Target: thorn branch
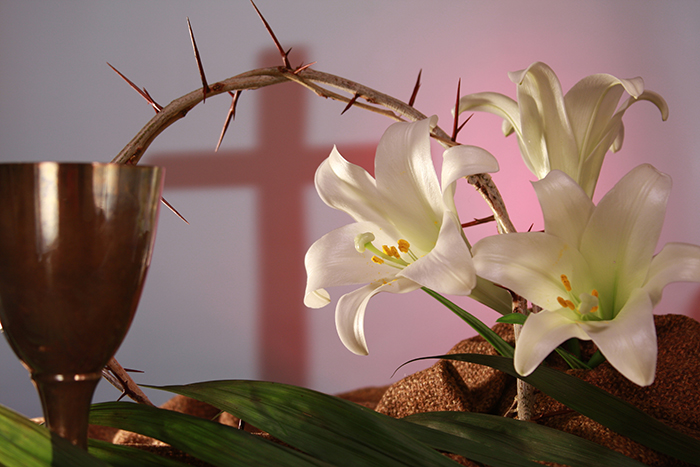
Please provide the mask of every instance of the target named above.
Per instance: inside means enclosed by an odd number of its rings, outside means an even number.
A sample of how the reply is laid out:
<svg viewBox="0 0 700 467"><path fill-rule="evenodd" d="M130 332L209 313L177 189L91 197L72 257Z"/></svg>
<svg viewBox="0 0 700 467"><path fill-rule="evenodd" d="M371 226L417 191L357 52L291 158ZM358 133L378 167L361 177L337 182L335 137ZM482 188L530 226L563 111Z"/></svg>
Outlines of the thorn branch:
<svg viewBox="0 0 700 467"><path fill-rule="evenodd" d="M486 223L495 221L495 217L496 216L492 215L487 217L475 219L472 221L464 223L461 224L462 228L465 228L474 226Z"/></svg>
<svg viewBox="0 0 700 467"><path fill-rule="evenodd" d="M353 106L353 105L360 96L360 94L356 92L353 96L349 101L344 109L341 113L342 116L349 108Z"/></svg>
<svg viewBox="0 0 700 467"><path fill-rule="evenodd" d="M194 53L200 76L202 83L202 89L203 97L202 102L204 103L207 95L210 91L210 89L206 79L203 66L193 32L189 18L187 19L188 28Z"/></svg>
<svg viewBox="0 0 700 467"><path fill-rule="evenodd" d="M157 104L146 90L145 87L142 91L139 87L120 72L107 61L107 65L114 71L123 79L137 92L153 107L156 113L160 112L163 108L161 105Z"/></svg>
<svg viewBox="0 0 700 467"><path fill-rule="evenodd" d="M288 55L291 50L291 48L285 52L269 24L253 1L254 0L250 0L252 5L256 11L259 17L262 21L266 29L270 35L274 43L282 58L284 68L288 70L292 69L288 56Z"/></svg>
<svg viewBox="0 0 700 467"><path fill-rule="evenodd" d="M421 85L421 81L422 69L420 69L418 74L417 79L415 84L410 98L408 102L408 105L412 107L414 106L415 100L417 96L418 91Z"/></svg>
<svg viewBox="0 0 700 467"><path fill-rule="evenodd" d="M461 88L461 77L458 82L456 99L454 119L453 122L453 130L451 138L452 141L456 142L457 135L461 127L458 129L459 111L458 113Z"/></svg>
<svg viewBox="0 0 700 467"><path fill-rule="evenodd" d="M236 109L239 97L242 91L240 90L236 90L235 93L229 91L228 94L232 96L232 101L224 124L217 144L214 152L218 152L220 146L231 121L233 121L235 118Z"/></svg>

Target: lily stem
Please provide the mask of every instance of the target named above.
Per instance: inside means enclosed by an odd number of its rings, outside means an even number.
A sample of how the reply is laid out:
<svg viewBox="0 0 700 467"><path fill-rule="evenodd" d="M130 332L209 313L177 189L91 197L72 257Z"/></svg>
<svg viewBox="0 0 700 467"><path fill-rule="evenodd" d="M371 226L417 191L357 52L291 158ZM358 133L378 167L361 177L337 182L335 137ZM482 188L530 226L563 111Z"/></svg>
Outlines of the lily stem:
<svg viewBox="0 0 700 467"><path fill-rule="evenodd" d="M535 400L534 388L530 385L521 379L517 379L517 415L519 420L527 421L531 420L534 412ZM527 316L529 312L527 308L527 301L523 298L513 293L513 311L523 314ZM522 325L518 324L514 324L514 332L516 347L517 347Z"/></svg>

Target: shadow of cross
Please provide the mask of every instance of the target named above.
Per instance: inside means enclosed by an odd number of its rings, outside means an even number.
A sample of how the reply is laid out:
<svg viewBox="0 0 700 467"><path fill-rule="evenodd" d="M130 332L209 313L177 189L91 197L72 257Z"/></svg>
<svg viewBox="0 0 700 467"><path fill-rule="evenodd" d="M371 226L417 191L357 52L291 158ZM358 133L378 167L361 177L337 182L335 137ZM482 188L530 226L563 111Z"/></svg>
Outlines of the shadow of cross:
<svg viewBox="0 0 700 467"><path fill-rule="evenodd" d="M307 129L307 101L315 96L295 83L285 83L255 90L260 99L257 146L251 150L190 152L159 154L149 157L148 163L166 167L166 188L207 188L227 186L255 186L259 207L256 230L258 249L258 329L259 375L260 379L304 386L308 375L308 339L303 298L306 278L303 262L308 245L305 234L304 191L312 184L317 167L331 153L332 145L309 147L305 140ZM355 146L343 145L339 150L349 160L365 168L372 167L376 144ZM262 54L261 62L265 67L279 62L279 55L276 51ZM303 53L295 48L295 63ZM343 107L338 103L339 114Z"/></svg>

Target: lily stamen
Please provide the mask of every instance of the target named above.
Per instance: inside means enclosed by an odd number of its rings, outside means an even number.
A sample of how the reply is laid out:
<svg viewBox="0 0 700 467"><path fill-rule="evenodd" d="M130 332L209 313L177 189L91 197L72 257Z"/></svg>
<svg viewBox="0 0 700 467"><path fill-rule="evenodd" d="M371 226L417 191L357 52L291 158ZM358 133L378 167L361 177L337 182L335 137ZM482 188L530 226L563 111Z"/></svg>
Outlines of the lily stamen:
<svg viewBox="0 0 700 467"><path fill-rule="evenodd" d="M410 244L407 240L403 239L399 239L398 244L398 249L403 253L408 254L411 259L411 260L415 261L419 258L410 250Z"/></svg>
<svg viewBox="0 0 700 467"><path fill-rule="evenodd" d="M576 297L572 294L572 288L571 283L566 274L561 274L560 279L565 289L569 294L570 300L560 296L557 296L557 301L562 308L568 308L573 311L575 311L581 316L589 315L597 312L599 308L599 293L595 288L589 293L583 293Z"/></svg>
<svg viewBox="0 0 700 467"><path fill-rule="evenodd" d="M390 246L384 245L383 244L382 249L382 250L386 255L391 256L395 258L399 258L400 260L400 256L396 247L394 246L388 247Z"/></svg>
<svg viewBox="0 0 700 467"><path fill-rule="evenodd" d="M563 284L567 292L571 292L572 288L570 282L568 278L565 274L562 274L560 277L561 281Z"/></svg>
<svg viewBox="0 0 700 467"><path fill-rule="evenodd" d="M359 234L355 237L355 247L358 252L362 253L367 250L373 253L375 255L370 259L377 264L384 264L401 269L409 265L409 263L402 259L395 246L391 246L383 245L382 250L377 249L372 242L375 240L375 236L370 232Z"/></svg>

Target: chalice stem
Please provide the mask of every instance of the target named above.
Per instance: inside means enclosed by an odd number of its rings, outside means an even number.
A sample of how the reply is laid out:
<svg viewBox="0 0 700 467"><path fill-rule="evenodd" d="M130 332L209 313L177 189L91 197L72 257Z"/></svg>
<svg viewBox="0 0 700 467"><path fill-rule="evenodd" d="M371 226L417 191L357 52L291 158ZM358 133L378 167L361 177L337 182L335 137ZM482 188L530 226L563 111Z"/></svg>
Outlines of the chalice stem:
<svg viewBox="0 0 700 467"><path fill-rule="evenodd" d="M38 391L45 417L46 425L55 433L83 449L87 449L87 434L89 409L94 391L101 377L101 373L92 373L76 375L50 375L36 374L32 375L32 379Z"/></svg>

